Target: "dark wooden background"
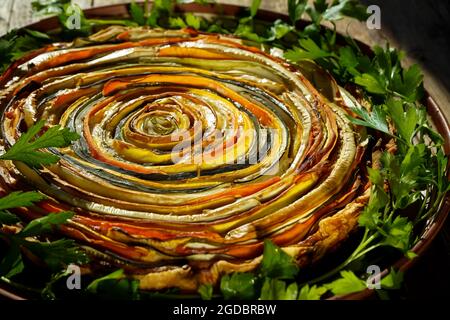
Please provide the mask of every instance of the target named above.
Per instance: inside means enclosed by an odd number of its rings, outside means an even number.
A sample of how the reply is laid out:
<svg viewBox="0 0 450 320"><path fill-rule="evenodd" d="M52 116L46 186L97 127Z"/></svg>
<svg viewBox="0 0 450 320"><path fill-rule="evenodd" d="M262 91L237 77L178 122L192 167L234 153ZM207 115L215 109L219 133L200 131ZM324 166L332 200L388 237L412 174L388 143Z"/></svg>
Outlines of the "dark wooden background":
<svg viewBox="0 0 450 320"><path fill-rule="evenodd" d="M349 32L352 36L369 44L384 44L387 40L394 46L406 51L408 55L407 64L415 62L420 64L425 74L425 85L427 89L445 112L447 119L450 119L450 0L360 0L368 5L375 4L381 7L382 26L381 30L368 30L364 23L346 20L338 22L338 29L342 32ZM450 223L448 219L446 225L425 255L420 258L414 268L407 272L406 277L405 288L397 296L401 298L418 299L441 299L450 297ZM24 26L38 19L32 16L31 7L31 0L0 0L0 35L12 29ZM130 2L121 0L72 0L84 8ZM287 0L262 0L261 8L281 12L287 12ZM249 6L252 0L220 0L216 2Z"/></svg>

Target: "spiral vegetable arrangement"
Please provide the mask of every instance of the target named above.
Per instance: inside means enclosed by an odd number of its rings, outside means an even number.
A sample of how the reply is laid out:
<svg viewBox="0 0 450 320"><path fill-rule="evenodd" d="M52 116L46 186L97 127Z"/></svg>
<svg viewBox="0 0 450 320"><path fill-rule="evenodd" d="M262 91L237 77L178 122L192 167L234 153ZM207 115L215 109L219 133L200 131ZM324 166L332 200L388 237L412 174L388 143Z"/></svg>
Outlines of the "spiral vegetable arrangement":
<svg viewBox="0 0 450 320"><path fill-rule="evenodd" d="M139 279L141 288L153 290L174 287L193 291L202 283L215 283L223 275L233 272L254 270L259 265L265 239L271 239L302 266L316 261L344 240L356 227L359 214L369 197L370 191L365 169L365 138L348 120L349 108L358 104L347 92L336 85L332 100L324 88L313 84L302 70L271 54L245 45L237 38L197 33L191 30L167 31L119 27L115 26L104 30L84 40L51 45L16 62L1 78L2 130L6 147L14 144L21 134L39 120L45 120L47 129L58 124L78 133L82 138L67 148L51 148L46 151L61 157L57 164L34 169L19 161L2 172L4 188L10 191L28 185L46 195L49 199L23 211L31 217L67 210L77 213L69 223L61 227L62 233L84 245L89 252L100 260L125 268L131 276Z"/></svg>

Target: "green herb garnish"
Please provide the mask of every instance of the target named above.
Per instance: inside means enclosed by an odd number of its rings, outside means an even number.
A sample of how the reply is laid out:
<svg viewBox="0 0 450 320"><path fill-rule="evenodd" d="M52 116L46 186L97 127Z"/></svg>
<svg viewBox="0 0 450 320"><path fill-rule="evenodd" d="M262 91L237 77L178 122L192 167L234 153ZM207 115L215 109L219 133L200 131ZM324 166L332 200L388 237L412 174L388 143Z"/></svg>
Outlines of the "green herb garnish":
<svg viewBox="0 0 450 320"><path fill-rule="evenodd" d="M0 160L9 160L20 161L34 167L56 163L60 158L56 155L40 151L38 150L53 147L65 147L71 144L71 142L79 139L79 135L66 128L61 129L59 125L51 127L38 137L38 135L44 127L44 121L40 121L34 125L16 141L16 143L5 153L0 156Z"/></svg>

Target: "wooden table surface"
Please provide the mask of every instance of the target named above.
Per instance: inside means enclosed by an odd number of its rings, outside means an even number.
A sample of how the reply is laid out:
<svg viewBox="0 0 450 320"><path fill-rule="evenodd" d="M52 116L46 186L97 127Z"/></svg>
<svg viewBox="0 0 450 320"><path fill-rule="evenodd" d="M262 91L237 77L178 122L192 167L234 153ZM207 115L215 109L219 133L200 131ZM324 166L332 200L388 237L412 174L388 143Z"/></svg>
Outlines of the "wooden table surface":
<svg viewBox="0 0 450 320"><path fill-rule="evenodd" d="M419 63L424 71L426 88L442 108L448 120L450 117L450 4L450 0L360 0L368 5L375 4L381 7L382 25L381 30L368 30L365 24L351 20L343 20L338 23L338 32L347 32L353 37L371 45L378 44L383 45L388 41L394 46L407 52L407 65L415 62ZM446 225L430 249L412 270L407 273L405 290L399 294L408 298L438 298L449 297L450 287L450 276L448 272L450 268L450 224L448 220ZM21 27L40 19L32 16L31 4L32 0L0 0L0 36L12 29ZM72 0L83 8L95 7L130 2L122 0ZM261 8L283 13L287 13L287 0L262 0ZM219 0L220 3L243 5L249 5L252 0Z"/></svg>

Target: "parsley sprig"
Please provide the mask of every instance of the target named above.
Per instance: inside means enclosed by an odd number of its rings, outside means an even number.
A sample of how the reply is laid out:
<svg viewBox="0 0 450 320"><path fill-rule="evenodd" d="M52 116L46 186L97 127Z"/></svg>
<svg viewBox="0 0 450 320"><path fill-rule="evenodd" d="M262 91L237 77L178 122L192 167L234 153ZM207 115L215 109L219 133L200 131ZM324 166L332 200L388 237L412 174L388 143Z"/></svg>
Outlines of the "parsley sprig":
<svg viewBox="0 0 450 320"><path fill-rule="evenodd" d="M24 254L24 249L41 260L53 271L57 271L71 263L84 264L87 260L86 255L75 244L73 240L61 239L50 242L44 241L37 241L32 237L40 236L47 234L57 226L66 223L74 214L70 212L63 212L59 213L55 213L33 220L20 231L15 234L9 234L4 232L0 232L0 238L8 243L8 249L3 259L0 263L0 275L8 279L20 273L24 270L24 264L23 260ZM2 225L11 222L11 220L1 220Z"/></svg>
<svg viewBox="0 0 450 320"><path fill-rule="evenodd" d="M61 239L51 241L44 237L73 217L74 213L68 212L51 213L40 218L32 220L27 223L23 221L12 211L16 208L32 206L36 203L45 199L44 195L35 191L22 192L16 191L0 198L0 240L7 244L7 249L0 262L0 279L12 285L16 284L11 279L25 270L25 257L33 257L39 260L53 272L57 273L70 263L82 264L87 262L87 256L73 240ZM48 129L42 134L38 136L45 124L41 120L20 137L14 145L5 153L0 156L0 160L14 160L23 162L33 167L55 163L60 159L56 156L39 150L52 147L66 147L73 141L80 137L66 128L62 129L58 126L54 126Z"/></svg>
<svg viewBox="0 0 450 320"><path fill-rule="evenodd" d="M81 138L78 134L69 130L68 128L61 128L59 125L53 126L48 129L42 134L38 136L38 134L43 130L45 123L43 119L33 126L17 140L17 142L11 146L6 153L0 155L0 160L11 160L24 162L30 166L35 167L42 165L47 165L55 163L59 160L59 157L51 153L40 151L38 150L53 147L65 147L71 144L71 142Z"/></svg>
<svg viewBox="0 0 450 320"><path fill-rule="evenodd" d="M266 240L264 244L264 251L261 265L256 272L236 273L223 276L220 283L220 291L225 299L249 299L272 300L318 300L327 294L342 295L360 291L367 288L367 279L360 279L353 271L347 270L340 271L340 277L328 283L317 285L306 284L301 286L295 281L300 271L294 260L280 248L274 244L270 240ZM380 283L381 288L376 291L383 296L386 296L386 290L398 289L403 279L403 274L393 269L391 269L388 275L383 278ZM206 284L199 287L199 292L203 298L208 300L213 298L213 291L211 285Z"/></svg>
<svg viewBox="0 0 450 320"><path fill-rule="evenodd" d="M62 36L66 38L72 38L76 36L85 36L91 34L97 26L112 25L116 25L137 26L136 23L127 19L91 19L86 17L82 9L76 4L71 3L71 0L34 0L32 3L32 7L35 14L43 16L46 15L57 15L62 28ZM76 16L76 20L72 18Z"/></svg>

